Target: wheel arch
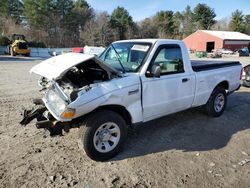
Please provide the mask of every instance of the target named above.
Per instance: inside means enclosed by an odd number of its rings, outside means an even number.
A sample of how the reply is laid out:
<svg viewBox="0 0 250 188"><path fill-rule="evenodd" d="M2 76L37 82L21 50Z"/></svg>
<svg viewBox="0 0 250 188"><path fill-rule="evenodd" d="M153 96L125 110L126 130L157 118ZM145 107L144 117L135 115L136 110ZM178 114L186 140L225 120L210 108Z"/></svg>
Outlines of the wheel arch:
<svg viewBox="0 0 250 188"><path fill-rule="evenodd" d="M226 90L226 94L229 88L229 84L228 81L224 80L225 81L222 81L215 86L209 95L206 101L206 104L208 102L212 94L217 87L221 87Z"/></svg>
<svg viewBox="0 0 250 188"><path fill-rule="evenodd" d="M229 82L225 80L221 82L214 87L215 90L216 87L220 87L219 86L225 89L226 90L230 89L229 88Z"/></svg>
<svg viewBox="0 0 250 188"><path fill-rule="evenodd" d="M103 105L105 106L100 106L91 113L94 113L98 111L104 110L108 110L113 111L119 114L125 121L127 125L131 126L132 124L132 117L128 110L123 106L121 105Z"/></svg>

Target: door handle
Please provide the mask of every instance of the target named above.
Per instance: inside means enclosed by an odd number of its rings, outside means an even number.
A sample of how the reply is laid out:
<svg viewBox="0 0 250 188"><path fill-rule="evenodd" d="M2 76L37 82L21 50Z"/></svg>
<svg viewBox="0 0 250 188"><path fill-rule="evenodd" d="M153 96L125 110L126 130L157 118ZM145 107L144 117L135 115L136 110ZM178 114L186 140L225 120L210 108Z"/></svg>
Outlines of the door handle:
<svg viewBox="0 0 250 188"><path fill-rule="evenodd" d="M134 89L136 90L132 90L128 92L128 96L129 95L135 94L139 92L139 89Z"/></svg>
<svg viewBox="0 0 250 188"><path fill-rule="evenodd" d="M191 79L187 78L183 78L182 80L183 84L185 82L187 82Z"/></svg>

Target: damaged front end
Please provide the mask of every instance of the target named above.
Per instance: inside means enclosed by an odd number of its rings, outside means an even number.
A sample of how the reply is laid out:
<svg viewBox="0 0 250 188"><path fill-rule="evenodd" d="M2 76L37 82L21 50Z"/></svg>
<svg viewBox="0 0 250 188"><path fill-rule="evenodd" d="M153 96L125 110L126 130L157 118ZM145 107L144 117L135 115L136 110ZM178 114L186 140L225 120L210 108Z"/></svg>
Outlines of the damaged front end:
<svg viewBox="0 0 250 188"><path fill-rule="evenodd" d="M23 118L20 123L21 125L25 126L31 122L32 120L36 119L36 127L39 129L43 129L47 130L50 134L50 136L58 135L62 135L63 128L64 129L66 133L68 130L67 124L63 125L57 121L55 119L48 111L46 107L41 99L34 99L33 102L35 106L32 108L28 110L29 109L23 109L23 112L20 114L24 117Z"/></svg>
<svg viewBox="0 0 250 188"><path fill-rule="evenodd" d="M87 102L95 99L99 95L101 95L100 89L98 89L98 84L110 80L115 77L119 77L119 74L114 70L101 62L97 57L88 55L70 53L51 58L33 67L30 72L35 73L41 76L41 79L37 82L42 88L43 98L33 100L34 106L32 109L24 109L22 113L23 117L20 123L22 125L28 125L33 119L37 119L36 127L45 129L49 131L51 136L54 135L62 135L62 131L68 132L69 128L73 126L72 120L76 125L79 121L79 118L95 108L95 107L80 111L76 108Z"/></svg>
<svg viewBox="0 0 250 188"><path fill-rule="evenodd" d="M20 124L25 126L25 125L29 124L32 120L36 118L41 119L39 118L40 116L42 120L42 116L45 111L46 111L46 107L43 105L41 104L43 104L42 100L36 99L35 100L34 98L33 103L38 106L36 106L29 110L25 109L22 110L24 111L20 114L24 117L23 118L20 123ZM39 101L39 103L38 103L35 101Z"/></svg>
<svg viewBox="0 0 250 188"><path fill-rule="evenodd" d="M33 102L34 106L30 109L23 109L22 116L23 114L23 118L20 123L22 125L26 125L30 123L33 119L36 119L36 127L39 129L45 129L49 132L51 136L56 135L62 135L62 131L68 132L69 128L68 126L68 122L71 121L74 116L75 112L75 110L67 107L70 102L71 102L63 92L58 84L56 82L54 83L48 87L48 83L47 85L43 85L42 91L44 96L42 99L34 99Z"/></svg>

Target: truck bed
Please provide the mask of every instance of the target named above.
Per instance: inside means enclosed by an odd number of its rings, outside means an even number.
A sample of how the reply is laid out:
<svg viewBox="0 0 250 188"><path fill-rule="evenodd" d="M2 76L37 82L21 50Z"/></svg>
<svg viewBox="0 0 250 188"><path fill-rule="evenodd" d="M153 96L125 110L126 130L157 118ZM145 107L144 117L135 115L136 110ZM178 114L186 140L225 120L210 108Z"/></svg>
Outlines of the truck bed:
<svg viewBox="0 0 250 188"><path fill-rule="evenodd" d="M198 72L202 71L215 69L222 68L226 67L235 66L241 65L240 62L236 61L210 61L202 60L204 61L200 60L191 60L192 69L196 72Z"/></svg>

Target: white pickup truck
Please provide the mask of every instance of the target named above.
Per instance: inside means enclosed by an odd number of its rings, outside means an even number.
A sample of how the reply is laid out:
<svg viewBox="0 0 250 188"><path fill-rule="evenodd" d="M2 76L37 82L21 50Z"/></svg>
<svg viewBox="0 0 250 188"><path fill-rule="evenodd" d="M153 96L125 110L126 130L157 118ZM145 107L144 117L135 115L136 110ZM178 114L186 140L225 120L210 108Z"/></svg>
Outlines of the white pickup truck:
<svg viewBox="0 0 250 188"><path fill-rule="evenodd" d="M73 127L79 127L80 134L79 139L80 146L91 159L102 161L114 157L121 149L126 137L127 127L146 122L170 114L190 108L204 105L208 116L218 117L224 112L228 95L239 88L242 65L238 62L200 61L190 61L188 53L183 41L162 39L139 39L137 40L127 40L114 42L99 56L74 53L69 53L50 58L33 67L30 72L41 76L39 83L44 93L44 98L34 100L35 106L32 110L24 110L24 118L20 123L25 125L35 118L37 128L44 128L50 131L51 135L56 134L62 134L62 130L67 131Z"/></svg>

